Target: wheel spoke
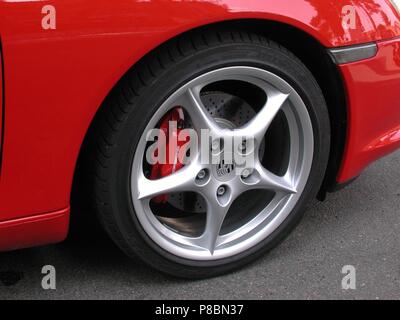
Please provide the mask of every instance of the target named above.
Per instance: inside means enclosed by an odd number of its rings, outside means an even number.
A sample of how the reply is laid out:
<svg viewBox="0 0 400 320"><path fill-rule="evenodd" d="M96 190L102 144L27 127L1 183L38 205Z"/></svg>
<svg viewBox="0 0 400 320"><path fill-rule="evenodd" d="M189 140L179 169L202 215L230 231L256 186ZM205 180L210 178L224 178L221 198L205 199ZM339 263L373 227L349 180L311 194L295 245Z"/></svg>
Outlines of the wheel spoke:
<svg viewBox="0 0 400 320"><path fill-rule="evenodd" d="M213 254L216 248L222 226L231 204L221 206L216 199L212 201L208 201L207 208L207 213L206 224L204 232L201 237L197 241L197 245L207 250L212 254Z"/></svg>
<svg viewBox="0 0 400 320"><path fill-rule="evenodd" d="M198 171L197 167L193 164L186 167L184 167L175 173L157 180L150 180L143 176L138 179L138 199L141 200L149 198L150 199L157 196L170 193L179 192L190 191L194 191L196 187L195 182L196 175Z"/></svg>
<svg viewBox="0 0 400 320"><path fill-rule="evenodd" d="M201 100L199 92L195 89L189 89L178 99L177 103L183 106L190 116L192 122L195 128L200 132L201 129L208 129L214 132L220 130L218 125L208 112L204 106Z"/></svg>
<svg viewBox="0 0 400 320"><path fill-rule="evenodd" d="M264 137L269 127L279 111L280 111L284 103L285 103L289 96L288 94L285 94L279 91L272 91L268 94L268 98L266 103L256 116L245 126L240 130L243 136L254 137L260 142Z"/></svg>
<svg viewBox="0 0 400 320"><path fill-rule="evenodd" d="M282 177L276 175L269 171L259 164L257 167L257 171L259 175L260 180L256 186L259 188L270 190L278 193L293 194L297 193L297 191L293 184L291 180L290 175L286 175Z"/></svg>

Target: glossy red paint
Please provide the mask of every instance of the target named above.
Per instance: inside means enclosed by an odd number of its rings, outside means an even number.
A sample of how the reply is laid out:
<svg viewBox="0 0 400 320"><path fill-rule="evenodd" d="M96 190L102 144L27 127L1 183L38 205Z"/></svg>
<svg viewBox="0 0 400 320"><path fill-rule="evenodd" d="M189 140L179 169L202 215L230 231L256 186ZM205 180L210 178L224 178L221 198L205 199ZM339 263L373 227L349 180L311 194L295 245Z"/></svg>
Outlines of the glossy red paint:
<svg viewBox="0 0 400 320"><path fill-rule="evenodd" d="M1 167L3 140L2 141L3 133L3 110L4 106L3 87L3 71L2 56L1 43L0 44L0 176L1 174ZM0 42L1 42L1 38L0 37Z"/></svg>
<svg viewBox="0 0 400 320"><path fill-rule="evenodd" d="M69 209L65 209L56 212L37 215L30 217L0 222L0 251L19 249L33 246L37 246L59 242L64 240L67 236L69 224Z"/></svg>
<svg viewBox="0 0 400 320"><path fill-rule="evenodd" d="M6 120L4 134L3 160L0 181L0 222L40 215L44 212L57 212L69 207L71 186L78 154L87 130L95 114L105 97L123 74L145 55L162 43L186 31L213 23L235 20L252 19L275 21L292 26L307 33L327 48L390 39L400 35L399 16L387 0L293 0L287 1L265 0L200 0L196 1L154 0L150 1L128 0L111 1L107 0L35 0L8 0L0 2L0 33L3 46ZM398 134L396 120L375 112L374 100L356 96L366 87L371 93L371 87L362 78L363 62L341 67L346 80L350 104L350 116L349 139L339 181L354 177L366 165L380 155L395 147ZM375 75L379 83L393 89L397 79L389 80L390 76L397 77L398 73L390 59L394 59L391 49L397 44L381 42L379 56L369 62L368 76ZM57 13L57 30L45 30L41 29L42 7L48 4L55 6ZM342 8L346 5L353 5L357 12L356 29L347 31L342 25ZM7 242L10 247L29 244L20 237L9 232ZM48 242L65 237L66 224L59 223L57 229L59 233L58 238L49 230ZM30 233L27 226L23 231L33 244L38 244L34 240L39 222L34 222ZM365 122L358 113L363 102L363 112L372 112L376 118L366 116ZM45 243L46 234L42 233L39 243ZM392 99L397 90L388 94Z"/></svg>
<svg viewBox="0 0 400 320"><path fill-rule="evenodd" d="M340 67L344 77L348 92L349 114L348 139L343 164L338 177L339 182L344 182L361 173L364 168L373 161L395 150L400 147L400 101L399 97L400 79L400 38L389 41L380 42L377 56L371 59L341 66Z"/></svg>

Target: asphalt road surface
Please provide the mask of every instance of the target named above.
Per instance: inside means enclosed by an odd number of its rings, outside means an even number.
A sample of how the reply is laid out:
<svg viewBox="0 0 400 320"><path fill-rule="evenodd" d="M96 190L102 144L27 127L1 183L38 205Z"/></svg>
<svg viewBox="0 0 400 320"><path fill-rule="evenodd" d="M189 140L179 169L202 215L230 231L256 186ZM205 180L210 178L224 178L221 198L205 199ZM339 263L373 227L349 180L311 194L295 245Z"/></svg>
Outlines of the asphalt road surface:
<svg viewBox="0 0 400 320"><path fill-rule="evenodd" d="M393 299L400 299L400 153L396 153L371 166L355 183L339 193L330 194L325 202L313 202L302 222L292 235L268 255L242 270L222 277L199 281L186 281L169 278L125 257L108 239L97 232L87 232L61 244L0 254L0 299L39 299L43 298L58 299L209 299ZM56 269L57 290L43 290L41 269L45 265L53 265ZM344 265L353 265L356 269L356 290L343 290L341 286L343 276L341 272Z"/></svg>

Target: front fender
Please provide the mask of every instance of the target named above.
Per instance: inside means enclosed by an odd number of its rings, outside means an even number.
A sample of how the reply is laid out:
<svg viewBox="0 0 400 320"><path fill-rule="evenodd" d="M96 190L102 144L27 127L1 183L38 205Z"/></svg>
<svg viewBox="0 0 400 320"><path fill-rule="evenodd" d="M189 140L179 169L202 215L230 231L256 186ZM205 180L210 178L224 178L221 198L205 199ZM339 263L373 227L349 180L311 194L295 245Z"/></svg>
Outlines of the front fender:
<svg viewBox="0 0 400 320"><path fill-rule="evenodd" d="M343 46L400 36L399 16L387 0L219 0L178 1L170 0L135 1L131 0L51 0L10 0L0 2L0 30L3 47L5 112L5 120L2 169L0 180L0 221L4 221L67 208L69 204L71 187L77 158L88 127L102 102L111 89L126 71L151 50L177 35L197 27L224 21L244 19L257 19L279 21L307 32L326 47ZM46 30L42 26L42 6L51 4L56 10L57 28ZM347 29L343 27L343 8L351 4L357 14L355 28Z"/></svg>

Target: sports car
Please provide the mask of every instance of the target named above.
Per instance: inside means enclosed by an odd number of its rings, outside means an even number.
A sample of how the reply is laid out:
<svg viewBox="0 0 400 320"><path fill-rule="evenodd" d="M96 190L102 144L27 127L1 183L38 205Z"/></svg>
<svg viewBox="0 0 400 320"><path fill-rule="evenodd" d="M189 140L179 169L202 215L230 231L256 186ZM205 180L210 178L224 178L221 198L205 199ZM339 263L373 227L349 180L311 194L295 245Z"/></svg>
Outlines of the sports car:
<svg viewBox="0 0 400 320"><path fill-rule="evenodd" d="M75 209L74 201L87 201L95 214L90 219L98 219L106 232L122 251L164 273L183 278L200 278L217 276L250 263L280 243L295 227L313 199L325 200L326 194L342 188L358 177L368 165L400 147L400 0L390 0L43 0L1 0L0 5L0 252L61 242L67 237L71 217L86 213Z"/></svg>

